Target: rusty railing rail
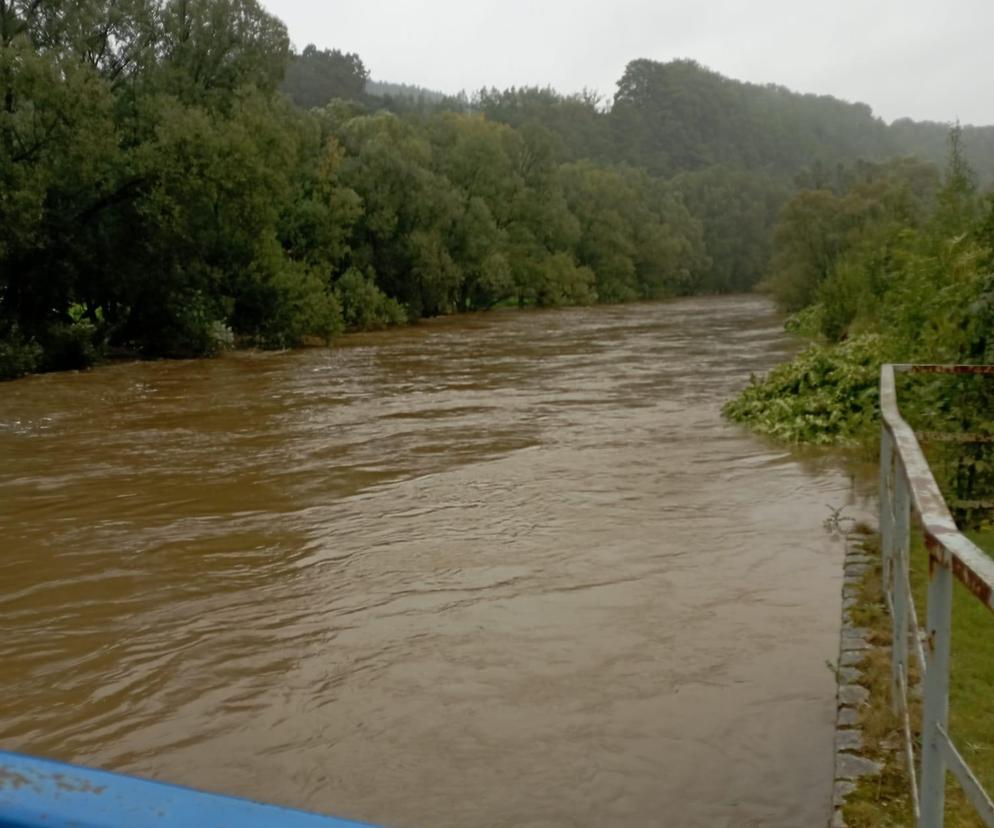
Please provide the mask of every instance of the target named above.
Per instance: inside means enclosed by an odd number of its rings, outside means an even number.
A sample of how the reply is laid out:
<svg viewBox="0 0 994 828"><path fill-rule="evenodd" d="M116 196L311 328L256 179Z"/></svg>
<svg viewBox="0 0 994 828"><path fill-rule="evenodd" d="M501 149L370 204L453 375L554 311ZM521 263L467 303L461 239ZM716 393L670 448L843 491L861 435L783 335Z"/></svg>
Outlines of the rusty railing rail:
<svg viewBox="0 0 994 828"><path fill-rule="evenodd" d="M892 622L892 703L903 724L904 748L909 770L912 799L918 828L941 828L944 823L945 771L952 772L985 825L994 828L994 804L948 735L948 702L953 578L960 581L980 601L994 611L994 561L959 531L913 430L901 416L896 396L895 373L959 373L994 374L994 366L887 365L881 368L880 393L882 427L880 457L880 526L884 586ZM926 627L920 630L909 579L909 551L912 513L918 517L929 558ZM916 771L915 750L908 706L909 685L908 670L909 648L917 662L923 685L920 772Z"/></svg>

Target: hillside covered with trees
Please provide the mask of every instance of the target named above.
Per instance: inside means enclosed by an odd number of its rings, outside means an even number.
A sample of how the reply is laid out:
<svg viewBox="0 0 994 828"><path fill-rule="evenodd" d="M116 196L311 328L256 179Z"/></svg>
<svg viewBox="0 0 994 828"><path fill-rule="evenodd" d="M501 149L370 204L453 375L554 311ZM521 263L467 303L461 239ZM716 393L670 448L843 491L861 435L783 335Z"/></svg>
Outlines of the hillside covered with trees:
<svg viewBox="0 0 994 828"><path fill-rule="evenodd" d="M0 0L0 376L84 366L115 350L157 357L207 355L237 342L275 348L328 339L337 332L411 322L423 317L508 304L550 306L753 289L777 258L778 219L797 191L835 192L861 170L859 159L880 163L915 152L925 160L895 165L927 189L947 127L902 121L888 127L862 105L728 80L689 61L629 63L611 105L590 93L563 95L548 89L483 90L472 97L446 97L398 84L374 84L360 56L312 46L293 52L284 25L252 0L144 0L140 2ZM994 130L979 128L962 132L963 153L986 179L994 172Z"/></svg>

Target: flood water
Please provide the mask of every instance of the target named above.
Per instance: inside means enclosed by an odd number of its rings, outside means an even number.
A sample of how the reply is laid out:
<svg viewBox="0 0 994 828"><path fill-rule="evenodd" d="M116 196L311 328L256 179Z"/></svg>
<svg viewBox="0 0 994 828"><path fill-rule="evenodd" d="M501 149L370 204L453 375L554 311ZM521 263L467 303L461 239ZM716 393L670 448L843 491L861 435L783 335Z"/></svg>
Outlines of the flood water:
<svg viewBox="0 0 994 828"><path fill-rule="evenodd" d="M829 510L850 498L850 480L832 461L795 455L722 420L721 402L797 348L762 298L730 297L549 312L505 312L441 320L404 330L350 337L335 349L276 354L240 353L209 361L120 364L84 373L33 377L0 386L0 746L404 828L459 826L823 826L830 810L835 681L825 662L837 656L842 547L821 528Z"/></svg>

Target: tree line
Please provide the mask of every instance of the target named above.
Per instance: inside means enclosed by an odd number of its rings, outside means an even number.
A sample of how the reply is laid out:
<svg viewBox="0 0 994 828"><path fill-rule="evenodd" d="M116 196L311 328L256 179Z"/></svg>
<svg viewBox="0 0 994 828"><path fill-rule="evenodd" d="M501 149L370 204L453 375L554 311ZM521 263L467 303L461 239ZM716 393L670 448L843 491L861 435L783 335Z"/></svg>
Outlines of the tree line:
<svg viewBox="0 0 994 828"><path fill-rule="evenodd" d="M779 212L802 181L835 174L845 154L888 150L843 142L836 153L794 146L788 111L806 111L787 91L765 90L751 128L744 130L728 81L689 62L630 64L610 108L594 94L564 95L538 88L445 97L401 85L373 85L360 56L311 46L294 53L284 25L253 0L0 0L0 378L36 370L81 367L115 351L165 357L207 355L237 342L265 347L288 347L352 330L412 322L426 316L512 304L545 306L626 301L695 293L751 289L769 268ZM818 136L839 111L863 118L836 101L809 132Z"/></svg>
<svg viewBox="0 0 994 828"><path fill-rule="evenodd" d="M549 131L533 123L517 129L476 114L445 110L403 115L338 98L313 107L295 106L279 89L291 81L320 101L307 60L357 92L366 75L359 59L340 56L339 65L311 48L293 57L285 27L253 0L140 0L73 3L0 0L0 80L4 113L0 119L0 364L3 374L87 365L110 348L159 357L205 355L236 341L274 348L453 311L486 309L502 303L548 306L666 296L692 292L706 257L702 229L667 183L636 169L558 160Z"/></svg>

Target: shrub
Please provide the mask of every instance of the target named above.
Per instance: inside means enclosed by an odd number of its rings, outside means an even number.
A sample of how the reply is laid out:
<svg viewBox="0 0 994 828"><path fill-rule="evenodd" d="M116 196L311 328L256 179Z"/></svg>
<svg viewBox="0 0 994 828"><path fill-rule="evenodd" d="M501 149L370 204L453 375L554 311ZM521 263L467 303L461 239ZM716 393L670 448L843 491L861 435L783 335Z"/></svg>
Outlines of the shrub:
<svg viewBox="0 0 994 828"><path fill-rule="evenodd" d="M884 339L876 335L865 335L835 346L815 346L805 351L792 361L779 366L761 380L752 379L749 386L722 410L732 420L747 424L755 430L786 442L824 444L854 444L870 437L879 416L879 370L887 351Z"/></svg>
<svg viewBox="0 0 994 828"><path fill-rule="evenodd" d="M5 337L0 338L0 380L16 378L40 369L42 358L42 349L35 341L24 339L15 326Z"/></svg>
<svg viewBox="0 0 994 828"><path fill-rule="evenodd" d="M784 329L789 333L811 339L816 339L820 337L822 328L822 316L823 310L821 304L814 304L790 315L784 323Z"/></svg>
<svg viewBox="0 0 994 828"><path fill-rule="evenodd" d="M42 366L44 370L78 370L90 367L100 359L103 353L102 342L99 337L97 328L91 321L82 319L68 323L55 323L49 327L44 338L44 355Z"/></svg>
<svg viewBox="0 0 994 828"><path fill-rule="evenodd" d="M302 265L288 264L275 275L267 284L270 302L267 314L258 332L257 343L263 347L270 348L294 347L303 344L308 337L318 338L327 343L342 330L341 308L338 299L326 286L322 278Z"/></svg>
<svg viewBox="0 0 994 828"><path fill-rule="evenodd" d="M230 331L220 319L221 315L201 291L187 291L181 294L172 295L165 299L149 314L148 335L142 330L135 338L141 352L144 356L176 358L192 358L215 355L230 344Z"/></svg>
<svg viewBox="0 0 994 828"><path fill-rule="evenodd" d="M349 268L336 282L334 292L341 309L341 314L345 327L350 330L368 331L403 324L407 321L407 316L402 306L379 289L373 280L354 268Z"/></svg>

